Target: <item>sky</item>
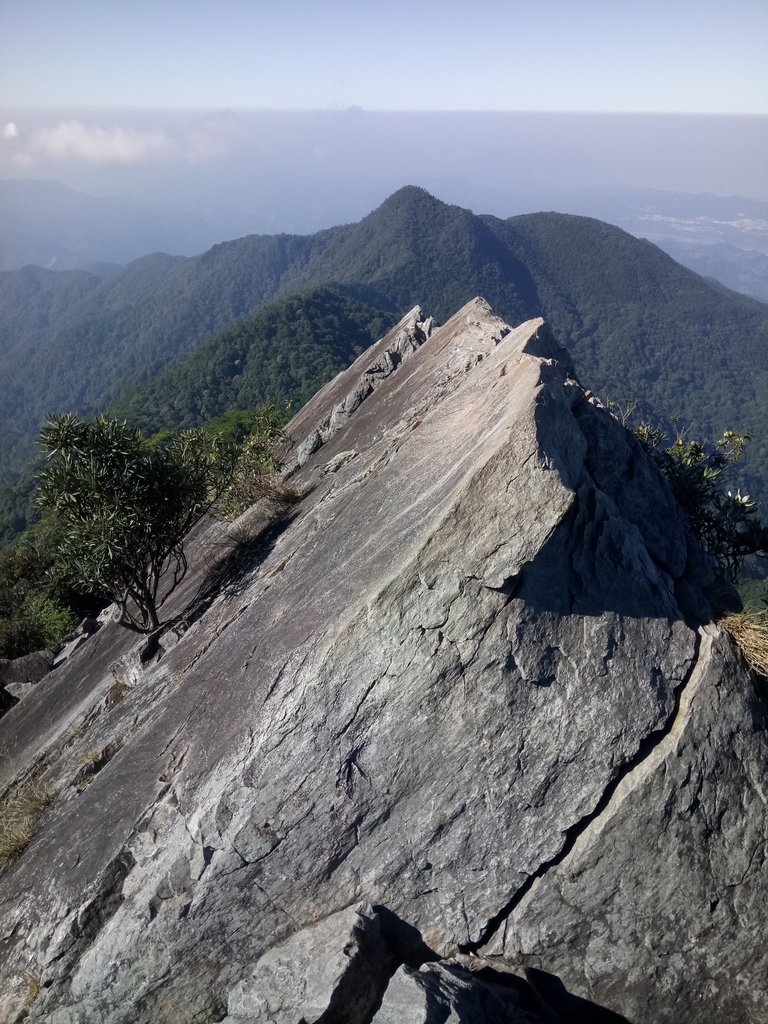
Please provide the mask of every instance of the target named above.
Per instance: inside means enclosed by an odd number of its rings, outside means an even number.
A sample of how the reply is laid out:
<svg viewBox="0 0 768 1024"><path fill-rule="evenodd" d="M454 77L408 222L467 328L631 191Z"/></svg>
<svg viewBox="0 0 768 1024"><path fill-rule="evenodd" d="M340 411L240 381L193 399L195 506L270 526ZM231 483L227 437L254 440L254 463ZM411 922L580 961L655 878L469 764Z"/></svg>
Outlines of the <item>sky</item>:
<svg viewBox="0 0 768 1024"><path fill-rule="evenodd" d="M198 214L222 232L312 230L361 216L402 184L420 184L445 200L504 215L564 203L558 188L626 186L768 199L768 0L384 0L99 0L0 0L0 179L50 179L93 195L145 199Z"/></svg>
<svg viewBox="0 0 768 1024"><path fill-rule="evenodd" d="M0 0L0 96L6 109L73 108L340 109L356 105L367 110L484 110L661 112L768 114L768 3L764 0L472 0L391 0L378 4L355 0L39 0Z"/></svg>

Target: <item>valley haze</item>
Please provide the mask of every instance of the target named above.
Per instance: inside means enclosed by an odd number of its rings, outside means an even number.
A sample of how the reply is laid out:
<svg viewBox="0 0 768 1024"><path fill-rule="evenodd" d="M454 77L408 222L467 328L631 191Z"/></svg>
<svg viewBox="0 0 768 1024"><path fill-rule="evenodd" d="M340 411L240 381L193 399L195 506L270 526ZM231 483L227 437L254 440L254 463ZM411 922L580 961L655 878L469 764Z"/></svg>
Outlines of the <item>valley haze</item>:
<svg viewBox="0 0 768 1024"><path fill-rule="evenodd" d="M228 214L230 231L309 231L360 216L400 185L415 184L445 192L439 197L508 216L532 204L556 200L560 189L626 187L736 195L768 201L768 116L488 112L382 112L351 107L345 110L269 111L0 110L0 177L57 179L70 187L95 194L173 202L209 219ZM312 189L302 202L297 185Z"/></svg>

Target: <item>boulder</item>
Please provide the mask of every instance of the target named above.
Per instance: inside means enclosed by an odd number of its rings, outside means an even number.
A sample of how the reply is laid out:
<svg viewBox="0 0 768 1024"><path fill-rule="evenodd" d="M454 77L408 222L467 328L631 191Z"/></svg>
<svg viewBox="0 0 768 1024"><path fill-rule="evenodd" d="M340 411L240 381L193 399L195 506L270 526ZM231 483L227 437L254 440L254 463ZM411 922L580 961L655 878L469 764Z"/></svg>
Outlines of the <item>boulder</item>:
<svg viewBox="0 0 768 1024"><path fill-rule="evenodd" d="M38 651L13 659L0 659L0 685L12 699L14 704L20 700L50 672L54 666L53 654L49 651Z"/></svg>
<svg viewBox="0 0 768 1024"><path fill-rule="evenodd" d="M67 635L56 650L54 658L54 667L57 667L69 658L96 632L101 628L102 622L101 618L86 617L80 623L77 628Z"/></svg>
<svg viewBox="0 0 768 1024"><path fill-rule="evenodd" d="M233 1024L294 1024L301 1020L308 1024L331 1019L339 1024L367 1024L376 1011L397 964L395 956L385 940L378 915L369 907L362 906L339 912L309 928L294 933L289 939L268 951L229 994L227 1022Z"/></svg>
<svg viewBox="0 0 768 1024"><path fill-rule="evenodd" d="M417 969L405 966L400 968L387 988L382 1004L373 1019L373 1024L434 1024L438 1022L470 1024L535 1024L542 1021L541 1016L529 1014L520 1007L517 991L513 988L477 977L452 962L442 963L428 963Z"/></svg>

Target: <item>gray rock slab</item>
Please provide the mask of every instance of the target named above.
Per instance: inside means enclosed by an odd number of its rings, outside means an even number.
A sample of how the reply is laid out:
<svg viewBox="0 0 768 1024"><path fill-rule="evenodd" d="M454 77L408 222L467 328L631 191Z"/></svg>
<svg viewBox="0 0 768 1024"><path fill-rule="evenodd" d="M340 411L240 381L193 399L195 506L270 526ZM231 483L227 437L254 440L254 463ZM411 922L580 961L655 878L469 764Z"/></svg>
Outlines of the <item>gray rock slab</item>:
<svg viewBox="0 0 768 1024"><path fill-rule="evenodd" d="M0 659L0 687L7 696L0 705L0 709L7 711L14 704L29 694L36 685L47 676L54 666L53 654L49 651L37 651L15 659Z"/></svg>
<svg viewBox="0 0 768 1024"><path fill-rule="evenodd" d="M435 958L490 945L501 963L553 964L573 990L610 1008L639 1007L641 1000L621 989L643 972L660 980L635 1020L676 1022L683 985L654 974L670 923L653 888L660 875L690 894L701 884L716 908L745 907L750 931L768 932L760 834L727 809L741 807L758 820L766 734L754 707L736 698L753 684L724 636L703 627L708 605L698 589L701 574L683 517L620 424L587 397L540 319L512 328L476 299L399 361L290 480L306 495L285 519L242 543L212 523L189 543L195 568L171 607L187 612L152 659L142 661L136 641L110 622L0 723L0 787L35 767L57 794L28 849L0 879L0 1018L21 1014L30 975L42 980L28 1019L57 1024L222 1020L230 997L272 950L345 909L369 902L408 922ZM583 934L549 893L563 865L583 847L609 865L615 849L635 850L640 838L649 851L605 918L597 910L602 874L575 900ZM762 954L743 958L695 923L703 976L709 1022L740 1020L726 975L737 964L739 988L755 994L764 982ZM313 399L287 428L295 444L323 428L366 370L425 317L418 310ZM687 784L670 750L681 729L701 761L706 825L689 834L667 813ZM604 925L610 938L633 918L632 941L586 941ZM537 892L552 911L554 941L532 901ZM702 698L705 679L734 717ZM608 821L626 789L637 795L623 801L614 839ZM689 708L702 709L696 729L687 731Z"/></svg>
<svg viewBox="0 0 768 1024"><path fill-rule="evenodd" d="M37 651L15 659L0 659L0 684L7 686L17 684L36 684L46 675L50 672L53 666L53 658L50 651Z"/></svg>
<svg viewBox="0 0 768 1024"><path fill-rule="evenodd" d="M520 1007L516 991L499 983L490 982L453 963L428 963L417 969L402 967L392 979L379 1009L373 1019L373 1024L472 1024L540 1024L542 1018L528 1013Z"/></svg>
<svg viewBox="0 0 768 1024"><path fill-rule="evenodd" d="M723 637L714 631L706 633L698 666L684 692L673 729L613 792L609 801L562 861L548 869L501 923L485 952L520 966L540 967L559 976L568 989L636 1020L703 1022L722 1021L768 1021L768 951L761 939L766 927L766 869L768 849L766 708L743 673L743 666Z"/></svg>
<svg viewBox="0 0 768 1024"><path fill-rule="evenodd" d="M362 906L339 912L307 929L303 929L266 953L229 994L227 1021L233 1024L314 1024L319 1020L333 1021L337 1024L368 1024L379 1005L398 962L383 935L379 918L369 907Z"/></svg>

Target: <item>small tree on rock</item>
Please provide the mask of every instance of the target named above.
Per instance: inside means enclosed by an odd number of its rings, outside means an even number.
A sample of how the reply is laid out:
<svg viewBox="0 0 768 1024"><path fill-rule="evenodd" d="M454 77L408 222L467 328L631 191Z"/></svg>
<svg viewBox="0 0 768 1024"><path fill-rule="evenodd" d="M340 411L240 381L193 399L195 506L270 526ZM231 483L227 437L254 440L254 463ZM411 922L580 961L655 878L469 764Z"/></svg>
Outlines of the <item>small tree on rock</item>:
<svg viewBox="0 0 768 1024"><path fill-rule="evenodd" d="M103 416L84 422L71 413L53 416L40 436L49 463L41 476L39 500L42 509L57 519L63 528L58 559L64 576L76 587L101 593L119 605L122 624L139 632L151 632L160 626L159 608L180 583L187 570L183 539L228 488L238 462L238 447L204 430L189 430L157 444L147 441L137 429Z"/></svg>

